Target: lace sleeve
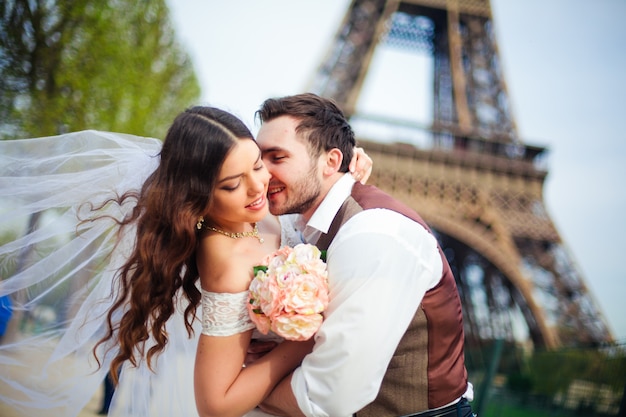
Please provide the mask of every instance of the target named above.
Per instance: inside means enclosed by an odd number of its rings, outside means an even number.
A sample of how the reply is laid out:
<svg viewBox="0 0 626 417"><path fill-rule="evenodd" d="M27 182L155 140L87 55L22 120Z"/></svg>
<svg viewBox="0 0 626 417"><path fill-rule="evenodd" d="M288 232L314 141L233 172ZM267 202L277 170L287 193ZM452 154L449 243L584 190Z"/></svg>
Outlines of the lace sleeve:
<svg viewBox="0 0 626 417"><path fill-rule="evenodd" d="M248 291L236 293L215 293L202 290L202 334L213 336L229 336L255 328L255 326L250 319L246 305L248 301Z"/></svg>

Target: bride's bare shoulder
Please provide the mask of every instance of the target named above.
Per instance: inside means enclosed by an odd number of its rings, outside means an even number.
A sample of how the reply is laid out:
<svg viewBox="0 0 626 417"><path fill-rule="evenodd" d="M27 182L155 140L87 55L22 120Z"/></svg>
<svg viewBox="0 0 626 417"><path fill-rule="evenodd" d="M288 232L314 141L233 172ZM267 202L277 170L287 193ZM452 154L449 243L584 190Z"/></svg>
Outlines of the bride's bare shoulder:
<svg viewBox="0 0 626 417"><path fill-rule="evenodd" d="M238 241L226 239L219 236L212 236L213 237L201 243L198 250L196 260L202 288L208 291L215 292L220 292L235 293L247 290L252 276L252 266L258 262L257 256L237 248Z"/></svg>

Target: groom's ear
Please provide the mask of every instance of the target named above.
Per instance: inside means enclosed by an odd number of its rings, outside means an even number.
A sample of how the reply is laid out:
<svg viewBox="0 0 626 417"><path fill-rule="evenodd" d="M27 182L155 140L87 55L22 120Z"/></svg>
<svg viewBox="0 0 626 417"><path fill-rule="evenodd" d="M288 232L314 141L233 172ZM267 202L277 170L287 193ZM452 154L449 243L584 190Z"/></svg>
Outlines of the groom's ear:
<svg viewBox="0 0 626 417"><path fill-rule="evenodd" d="M329 176L335 174L340 170L342 164L343 158L343 154L338 148L334 148L326 152L326 157L323 172L325 176Z"/></svg>

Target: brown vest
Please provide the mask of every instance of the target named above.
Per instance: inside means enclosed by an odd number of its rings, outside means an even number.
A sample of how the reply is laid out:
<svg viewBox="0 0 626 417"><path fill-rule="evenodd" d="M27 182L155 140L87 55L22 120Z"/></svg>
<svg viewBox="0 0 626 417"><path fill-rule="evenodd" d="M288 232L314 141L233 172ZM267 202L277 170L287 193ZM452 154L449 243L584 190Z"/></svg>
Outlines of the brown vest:
<svg viewBox="0 0 626 417"><path fill-rule="evenodd" d="M464 336L461 305L454 277L442 250L438 248L444 265L441 279L437 286L427 292L411 323L402 338L386 371L377 398L371 403L356 413L357 417L401 416L443 406L462 396L467 388L467 374L464 362ZM430 232L429 228L416 212L375 187L355 183L351 195L343 204L331 224L328 234L323 234L316 244L322 251L327 249L341 226L354 215L364 210L375 208L383 208L395 211L419 223ZM363 343L374 343L370 340Z"/></svg>

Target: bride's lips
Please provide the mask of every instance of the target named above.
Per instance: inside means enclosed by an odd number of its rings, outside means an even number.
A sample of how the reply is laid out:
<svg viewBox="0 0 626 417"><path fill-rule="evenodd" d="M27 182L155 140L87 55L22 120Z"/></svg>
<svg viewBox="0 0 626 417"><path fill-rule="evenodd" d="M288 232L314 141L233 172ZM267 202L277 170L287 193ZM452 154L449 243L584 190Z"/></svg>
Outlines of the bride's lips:
<svg viewBox="0 0 626 417"><path fill-rule="evenodd" d="M266 197L262 195L262 196L248 205L247 204L246 208L254 210L260 210L265 207L266 201Z"/></svg>

